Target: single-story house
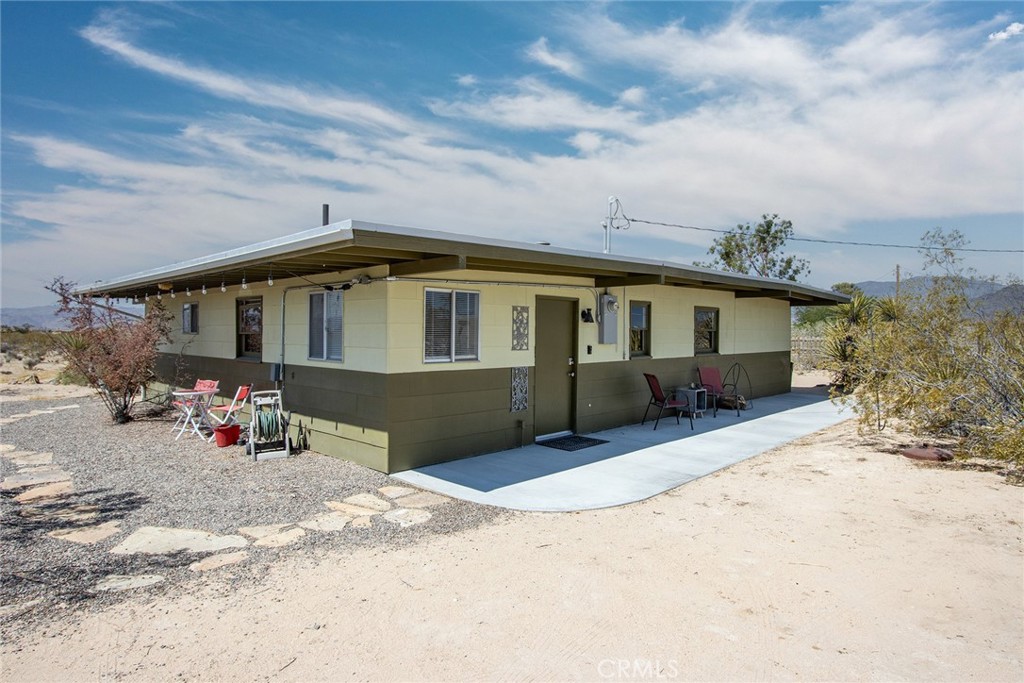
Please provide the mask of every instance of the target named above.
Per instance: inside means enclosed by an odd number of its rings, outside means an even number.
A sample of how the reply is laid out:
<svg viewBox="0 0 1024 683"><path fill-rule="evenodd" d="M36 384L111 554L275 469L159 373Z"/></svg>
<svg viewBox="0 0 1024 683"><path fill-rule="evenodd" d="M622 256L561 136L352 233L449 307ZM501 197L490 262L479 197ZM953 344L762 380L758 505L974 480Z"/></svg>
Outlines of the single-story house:
<svg viewBox="0 0 1024 683"><path fill-rule="evenodd" d="M312 450L349 459L386 473L529 444L546 435L590 432L640 421L650 396L642 372L655 372L666 388L695 382L697 366L715 365L724 373L737 362L745 368L753 397L790 391L790 305L831 305L846 300L842 295L792 282L739 275L666 262L348 220L232 250L79 288L79 294L162 302L176 317L174 340L163 348L158 368L162 382L183 387L198 377L219 379L228 396L236 385L256 382L256 388L280 388L294 436L299 429Z"/></svg>

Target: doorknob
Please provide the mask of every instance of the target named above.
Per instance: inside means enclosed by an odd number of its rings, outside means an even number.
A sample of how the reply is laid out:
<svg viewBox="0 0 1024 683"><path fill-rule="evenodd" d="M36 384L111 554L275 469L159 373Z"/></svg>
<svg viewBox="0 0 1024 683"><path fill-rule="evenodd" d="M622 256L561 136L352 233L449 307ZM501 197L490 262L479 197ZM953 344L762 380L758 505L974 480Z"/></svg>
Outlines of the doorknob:
<svg viewBox="0 0 1024 683"><path fill-rule="evenodd" d="M568 361L568 365L572 367L575 363L575 361L574 357L569 357Z"/></svg>
<svg viewBox="0 0 1024 683"><path fill-rule="evenodd" d="M572 378L573 377L575 377L576 373L573 371L571 371L567 373L568 376Z"/></svg>

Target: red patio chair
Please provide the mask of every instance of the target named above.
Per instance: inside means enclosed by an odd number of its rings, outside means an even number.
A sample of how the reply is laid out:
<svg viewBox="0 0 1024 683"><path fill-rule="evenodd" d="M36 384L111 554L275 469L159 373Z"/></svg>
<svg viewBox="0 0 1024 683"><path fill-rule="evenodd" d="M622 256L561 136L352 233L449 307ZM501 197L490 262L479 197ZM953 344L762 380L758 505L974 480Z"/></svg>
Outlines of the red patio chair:
<svg viewBox="0 0 1024 683"><path fill-rule="evenodd" d="M698 367L698 375L701 386L706 390L712 402L713 408L713 415L717 418L717 410L720 399L724 397L732 397L736 410L737 416L740 416L740 403L736 384L723 383L719 369L715 367Z"/></svg>
<svg viewBox="0 0 1024 683"><path fill-rule="evenodd" d="M253 384L247 385L239 386L233 399L229 405L225 405L211 406L207 411L212 419L220 425L238 424L238 417L246 402L252 389Z"/></svg>
<svg viewBox="0 0 1024 683"><path fill-rule="evenodd" d="M686 410L688 416L690 421L691 429L694 429L693 418L693 412L690 408L688 399L684 396L680 399L667 397L661 387L659 381L655 375L647 373L643 373L651 392L651 398L646 410L641 425L645 423L647 415L651 407L655 406L659 407L659 412L655 422L654 430L656 430L664 409L676 409L676 414L677 424L679 424L679 410Z"/></svg>

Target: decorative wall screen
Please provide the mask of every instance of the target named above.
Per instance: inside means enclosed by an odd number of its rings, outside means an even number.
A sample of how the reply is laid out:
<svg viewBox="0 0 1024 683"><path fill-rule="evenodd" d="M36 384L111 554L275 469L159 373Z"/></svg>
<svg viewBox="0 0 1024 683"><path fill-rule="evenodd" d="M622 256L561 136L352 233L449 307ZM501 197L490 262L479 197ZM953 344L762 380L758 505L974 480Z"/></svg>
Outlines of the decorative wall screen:
<svg viewBox="0 0 1024 683"><path fill-rule="evenodd" d="M510 369L512 374L511 381L511 413L525 411L528 407L528 367L514 367Z"/></svg>
<svg viewBox="0 0 1024 683"><path fill-rule="evenodd" d="M512 306L512 313L513 334L512 345L512 350L529 350L529 306Z"/></svg>

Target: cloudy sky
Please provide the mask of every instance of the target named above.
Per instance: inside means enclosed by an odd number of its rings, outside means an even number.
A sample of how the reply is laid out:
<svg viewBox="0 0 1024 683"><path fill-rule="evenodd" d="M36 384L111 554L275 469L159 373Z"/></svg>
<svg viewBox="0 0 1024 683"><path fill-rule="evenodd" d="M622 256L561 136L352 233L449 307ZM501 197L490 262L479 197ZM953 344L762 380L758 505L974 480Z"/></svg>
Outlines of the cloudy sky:
<svg viewBox="0 0 1024 683"><path fill-rule="evenodd" d="M771 211L791 220L799 237L916 245L925 229L961 229L974 247L1018 251L964 255L983 275L1021 275L1024 268L1024 12L1019 3L840 4L796 3L80 3L2 2L2 304L9 307L49 303L42 286L58 274L86 284L314 227L326 202L335 220L348 218L601 251L608 196L616 195L630 218L723 230ZM921 267L917 251L793 242L787 250L811 261L810 284L891 279L898 263L908 275ZM612 236L613 253L688 262L705 259L713 233L636 223Z"/></svg>

